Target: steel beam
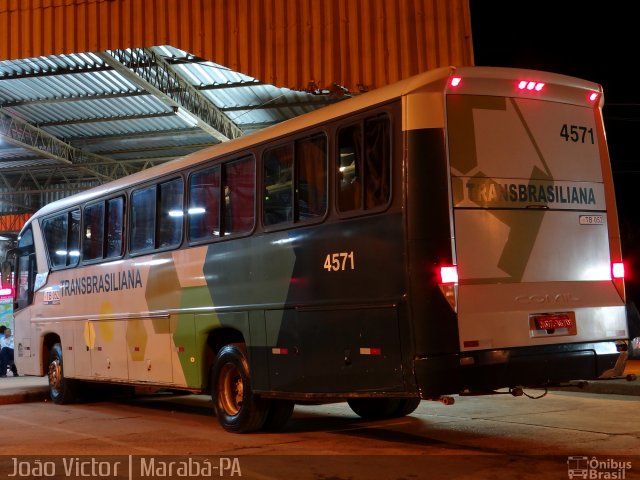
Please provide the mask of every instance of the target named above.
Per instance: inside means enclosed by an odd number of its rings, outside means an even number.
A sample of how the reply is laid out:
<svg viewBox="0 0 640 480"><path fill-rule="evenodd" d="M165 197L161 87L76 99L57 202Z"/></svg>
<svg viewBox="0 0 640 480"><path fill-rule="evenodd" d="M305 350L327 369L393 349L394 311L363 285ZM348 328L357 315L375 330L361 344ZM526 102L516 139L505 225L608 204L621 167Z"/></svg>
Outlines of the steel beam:
<svg viewBox="0 0 640 480"><path fill-rule="evenodd" d="M150 49L135 48L124 50L117 50L102 52L95 54L103 61L130 81L155 95L169 105L186 111L197 120L197 125L218 140L223 141L242 136L242 130L190 83L186 80L165 60Z"/></svg>
<svg viewBox="0 0 640 480"><path fill-rule="evenodd" d="M114 179L129 173L124 166L111 159L80 150L72 146L52 135L28 123L5 110L0 107L0 138L12 144L34 152L41 156L54 159L64 164L73 165L79 168L88 170L92 175L97 177L104 181ZM105 164L98 166L87 166L91 162L100 162Z"/></svg>

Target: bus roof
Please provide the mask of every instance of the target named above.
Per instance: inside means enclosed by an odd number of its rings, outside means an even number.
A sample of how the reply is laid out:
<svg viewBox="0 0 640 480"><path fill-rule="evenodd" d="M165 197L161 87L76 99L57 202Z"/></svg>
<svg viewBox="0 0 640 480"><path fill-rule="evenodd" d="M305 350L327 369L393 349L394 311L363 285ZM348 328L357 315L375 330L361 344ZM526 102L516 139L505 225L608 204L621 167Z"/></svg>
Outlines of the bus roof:
<svg viewBox="0 0 640 480"><path fill-rule="evenodd" d="M425 72L393 84L288 120L246 136L218 144L191 154L127 176L74 195L52 202L38 210L27 222L26 227L32 220L66 208L117 192L148 180L182 170L214 158L219 157L290 134L321 123L333 118L337 118L371 106L382 104L411 93L430 87L445 93L448 87L446 80L454 75L466 78L511 80L528 75L549 83L559 84L571 88L601 92L601 87L594 83L568 76L539 71L492 67L444 67Z"/></svg>

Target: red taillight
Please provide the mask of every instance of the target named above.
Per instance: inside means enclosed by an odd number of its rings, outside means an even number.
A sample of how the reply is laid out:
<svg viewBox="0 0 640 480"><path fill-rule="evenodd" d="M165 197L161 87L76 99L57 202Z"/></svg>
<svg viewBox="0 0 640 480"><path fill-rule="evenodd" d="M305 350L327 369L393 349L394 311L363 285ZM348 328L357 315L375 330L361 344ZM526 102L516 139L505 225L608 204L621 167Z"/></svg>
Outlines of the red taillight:
<svg viewBox="0 0 640 480"><path fill-rule="evenodd" d="M458 283L458 277L457 266L441 266L440 269L440 274L441 284L451 284Z"/></svg>
<svg viewBox="0 0 640 480"><path fill-rule="evenodd" d="M460 85L462 78L460 77L452 77L450 80L449 85L452 87L457 87Z"/></svg>
<svg viewBox="0 0 640 480"><path fill-rule="evenodd" d="M591 102L595 102L599 97L599 94L596 92L591 92L588 96L588 100Z"/></svg>
<svg viewBox="0 0 640 480"><path fill-rule="evenodd" d="M439 288L443 295L454 311L457 311L458 276L457 266L453 265L447 266L439 266Z"/></svg>
<svg viewBox="0 0 640 480"><path fill-rule="evenodd" d="M615 279L624 279L625 275L624 263L620 262L617 262L612 264L612 277Z"/></svg>

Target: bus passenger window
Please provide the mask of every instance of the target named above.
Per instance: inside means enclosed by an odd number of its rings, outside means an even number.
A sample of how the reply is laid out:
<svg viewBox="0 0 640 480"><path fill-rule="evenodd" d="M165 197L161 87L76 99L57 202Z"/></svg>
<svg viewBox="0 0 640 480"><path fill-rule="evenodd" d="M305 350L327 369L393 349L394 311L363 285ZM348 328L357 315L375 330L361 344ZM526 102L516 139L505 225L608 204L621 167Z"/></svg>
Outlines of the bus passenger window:
<svg viewBox="0 0 640 480"><path fill-rule="evenodd" d="M264 155L264 195L263 218L264 225L273 225L285 222L291 222L293 218L292 170L293 164L293 151L292 144L287 144L267 151Z"/></svg>
<svg viewBox="0 0 640 480"><path fill-rule="evenodd" d="M52 269L68 266L76 266L79 260L80 215L79 208L70 212L66 212L44 220L43 225L43 230Z"/></svg>
<svg viewBox="0 0 640 480"><path fill-rule="evenodd" d="M107 201L107 210L106 227L107 233L106 240L106 258L120 257L123 253L123 237L124 215L124 197L117 197Z"/></svg>
<svg viewBox="0 0 640 480"><path fill-rule="evenodd" d="M338 139L338 156L337 160L338 176L338 209L343 212L360 209L362 204L362 173L361 169L362 161L361 159L362 155L361 151L362 135L360 125L355 125L343 129L339 132Z"/></svg>
<svg viewBox="0 0 640 480"><path fill-rule="evenodd" d="M296 188L298 207L297 212L298 220L303 220L321 217L326 213L327 199L327 141L325 136L318 136L313 138L296 142Z"/></svg>
<svg viewBox="0 0 640 480"><path fill-rule="evenodd" d="M391 132L389 116L385 114L366 119L362 122L341 129L338 134L337 183L337 206L339 211L346 212L365 209L366 210L386 205L390 198Z"/></svg>
<svg viewBox="0 0 640 480"><path fill-rule="evenodd" d="M180 245L182 238L182 231L184 211L183 208L183 183L182 178L159 184L159 201L158 236L158 248L174 247Z"/></svg>
<svg viewBox="0 0 640 480"><path fill-rule="evenodd" d="M140 190L134 191L131 196L130 234L131 252L137 252L153 249L155 246L155 223L156 201L156 187L152 186Z"/></svg>
<svg viewBox="0 0 640 480"><path fill-rule="evenodd" d="M223 224L224 235L244 233L251 231L254 223L254 206L255 176L255 161L253 157L247 158L225 164L224 211L224 226Z"/></svg>
<svg viewBox="0 0 640 480"><path fill-rule="evenodd" d="M69 234L68 241L68 255L67 266L75 266L79 263L80 253L80 218L81 214L79 209L75 209L70 212Z"/></svg>
<svg viewBox="0 0 640 480"><path fill-rule="evenodd" d="M377 117L365 120L365 134L364 143L365 157L366 203L365 208L369 209L386 204L389 200L390 192L390 156L391 152L390 129L390 124L389 119L385 114Z"/></svg>
<svg viewBox="0 0 640 480"><path fill-rule="evenodd" d="M220 167L216 166L196 173L191 176L189 186L189 206L188 210L189 232L189 239L192 241L199 241L219 236L220 230Z"/></svg>
<svg viewBox="0 0 640 480"><path fill-rule="evenodd" d="M82 242L83 242L83 260L88 261L102 258L103 254L104 213L104 202L85 207L83 215L84 219L83 223L84 227Z"/></svg>

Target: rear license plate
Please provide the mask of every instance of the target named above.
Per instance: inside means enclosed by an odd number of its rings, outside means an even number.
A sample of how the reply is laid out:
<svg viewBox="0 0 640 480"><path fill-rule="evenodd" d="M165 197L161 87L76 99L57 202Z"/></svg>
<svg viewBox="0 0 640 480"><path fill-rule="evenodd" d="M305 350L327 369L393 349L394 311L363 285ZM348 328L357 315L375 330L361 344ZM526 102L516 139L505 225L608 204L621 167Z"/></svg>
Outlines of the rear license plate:
<svg viewBox="0 0 640 480"><path fill-rule="evenodd" d="M545 314L532 316L537 330L542 330L569 329L571 330L575 328L575 319L568 313L559 313L555 314Z"/></svg>

